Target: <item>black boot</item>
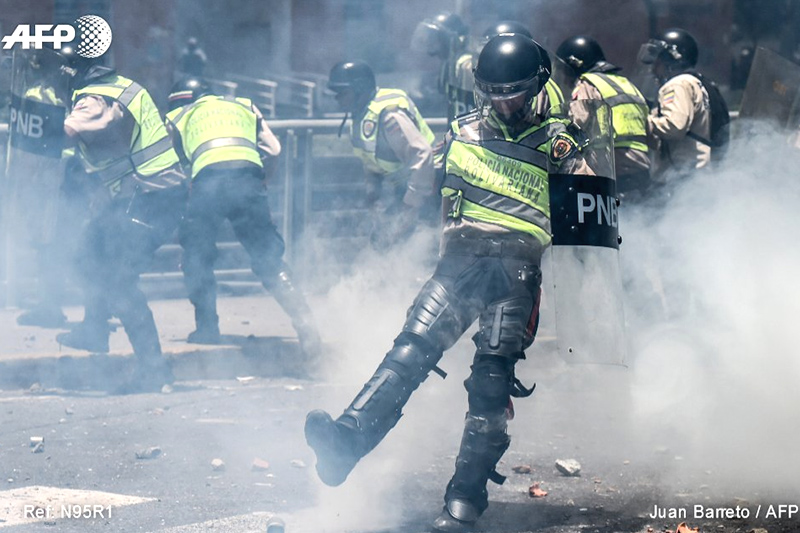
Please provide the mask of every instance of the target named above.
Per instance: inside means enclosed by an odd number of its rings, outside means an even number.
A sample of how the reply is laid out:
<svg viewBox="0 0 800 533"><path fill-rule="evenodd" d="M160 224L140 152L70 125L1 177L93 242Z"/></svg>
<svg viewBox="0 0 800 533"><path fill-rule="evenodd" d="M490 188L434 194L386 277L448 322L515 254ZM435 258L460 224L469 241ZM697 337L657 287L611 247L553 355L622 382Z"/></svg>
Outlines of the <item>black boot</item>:
<svg viewBox="0 0 800 533"><path fill-rule="evenodd" d="M161 391L164 385L171 385L175 379L168 361L163 356L157 329L152 314L142 294L142 299L137 299L136 304L128 308L120 308L120 319L133 349L136 360L133 372L124 379L122 384L115 392L122 394Z"/></svg>
<svg viewBox="0 0 800 533"><path fill-rule="evenodd" d="M313 410L307 416L304 430L307 443L314 451L317 457L316 469L319 477L327 486L338 486L344 482L361 457L356 448L356 433L353 429L335 421L327 412L320 410Z"/></svg>
<svg viewBox="0 0 800 533"><path fill-rule="evenodd" d="M196 329L188 335L186 342L200 344L220 344L221 340L219 325L219 318L216 309L216 295L215 291L206 290L201 294L192 295L190 299L194 307L195 313L195 317Z"/></svg>
<svg viewBox="0 0 800 533"><path fill-rule="evenodd" d="M288 269L284 268L278 275L276 279L265 285L279 304L291 319L293 326L297 333L300 346L306 359L313 359L320 356L322 350L321 339L313 319L313 315L309 306L301 292L294 286Z"/></svg>
<svg viewBox="0 0 800 533"><path fill-rule="evenodd" d="M55 339L62 345L77 349L85 350L94 353L107 353L109 350L109 336L110 332L107 320L93 319L87 315L82 322L73 327L71 331L58 334Z"/></svg>
<svg viewBox="0 0 800 533"><path fill-rule="evenodd" d="M443 532L456 532L469 531L488 506L488 493L486 487L488 479L501 485L506 479L495 471L495 467L510 444L510 439L506 432L507 420L505 413L488 416L467 415L459 454L456 460L456 470L447 487L443 511L434 522L432 531Z"/></svg>
<svg viewBox="0 0 800 533"><path fill-rule="evenodd" d="M308 444L314 450L317 457L317 471L321 480L332 487L343 483L358 461L375 447L397 423L402 415L402 409L412 394L424 380L441 357L441 352L434 353L423 349L421 344L409 335L401 335L374 374L343 414L335 421L325 411L311 411L306 420L305 433Z"/></svg>

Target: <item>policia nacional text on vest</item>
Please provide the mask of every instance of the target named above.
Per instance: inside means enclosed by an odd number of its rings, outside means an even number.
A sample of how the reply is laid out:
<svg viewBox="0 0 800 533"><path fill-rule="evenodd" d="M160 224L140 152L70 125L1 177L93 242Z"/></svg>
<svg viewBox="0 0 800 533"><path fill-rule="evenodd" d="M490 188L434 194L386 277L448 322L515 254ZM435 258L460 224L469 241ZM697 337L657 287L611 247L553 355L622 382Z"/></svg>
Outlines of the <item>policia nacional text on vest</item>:
<svg viewBox="0 0 800 533"><path fill-rule="evenodd" d="M252 110L252 102L248 99L207 95L188 105L174 110L167 114L167 118L175 127L181 139L180 145L183 164L191 166L191 179L196 178L200 171L214 164L228 162L242 162L264 168L257 147L258 118Z"/></svg>
<svg viewBox="0 0 800 533"><path fill-rule="evenodd" d="M143 176L152 176L177 164L178 158L160 114L149 94L140 84L114 73L98 82L73 92L73 105L84 96L96 95L110 98L120 103L130 114L135 122L128 156L111 161L92 161L86 145L81 141L78 145L80 154L87 172L101 180L113 195L119 194L122 179L133 172Z"/></svg>
<svg viewBox="0 0 800 533"><path fill-rule="evenodd" d="M516 136L512 136L500 121L493 121L501 136L470 140L465 131L478 129L479 113L475 111L453 122L452 129L455 136L448 152L446 163L446 175L441 191L442 195L454 202L450 216L454 218L463 217L494 224L509 229L532 235L544 245L551 243L550 203L548 177L548 161L553 143L561 140L570 146L569 153L577 147L566 131L566 119L551 118L529 128Z"/></svg>

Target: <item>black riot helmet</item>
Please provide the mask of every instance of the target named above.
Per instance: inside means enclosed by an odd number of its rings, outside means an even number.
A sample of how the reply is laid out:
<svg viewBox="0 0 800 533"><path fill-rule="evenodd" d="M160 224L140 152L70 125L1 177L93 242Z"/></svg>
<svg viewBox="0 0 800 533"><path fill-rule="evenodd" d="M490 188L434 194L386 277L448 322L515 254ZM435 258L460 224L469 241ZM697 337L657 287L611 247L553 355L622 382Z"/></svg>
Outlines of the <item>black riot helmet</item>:
<svg viewBox="0 0 800 533"><path fill-rule="evenodd" d="M334 93L337 101L343 110L349 112L356 112L368 103L373 96L377 88L374 73L369 65L361 61L342 61L332 66L326 88Z"/></svg>
<svg viewBox="0 0 800 533"><path fill-rule="evenodd" d="M526 26L519 22L510 20L506 20L497 23L487 28L482 35L484 43L489 41L492 37L503 34L520 34L532 39L532 35Z"/></svg>
<svg viewBox="0 0 800 533"><path fill-rule="evenodd" d="M567 39L563 41L556 51L556 57L573 70L575 76L579 76L595 67L598 63L605 62L605 57L602 49L597 41L591 37L579 35Z"/></svg>
<svg viewBox="0 0 800 533"><path fill-rule="evenodd" d="M697 43L693 36L685 30L677 28L665 30L657 39L652 39L640 47L638 59L645 64L653 64L657 60L661 60L671 73L682 72L695 66L698 58L698 48Z"/></svg>
<svg viewBox="0 0 800 533"><path fill-rule="evenodd" d="M169 111L189 104L204 96L214 94L212 89L208 82L202 78L192 77L187 77L175 83L171 89L168 98Z"/></svg>
<svg viewBox="0 0 800 533"><path fill-rule="evenodd" d="M455 51L464 47L469 29L460 17L456 14L448 12L442 12L432 18L421 21L417 26L411 38L411 48L418 52L423 52L429 55L445 58Z"/></svg>
<svg viewBox="0 0 800 533"><path fill-rule="evenodd" d="M342 61L333 66L329 74L329 78L327 84L327 88L335 93L338 93L351 88L357 94L373 93L376 88L376 83L374 74L370 66L363 62L359 61Z"/></svg>
<svg viewBox="0 0 800 533"><path fill-rule="evenodd" d="M476 106L486 117L492 109L507 123L515 123L532 115L534 99L544 86L551 74L551 63L546 51L531 38L518 34L501 34L490 39L483 48L479 56L474 70Z"/></svg>

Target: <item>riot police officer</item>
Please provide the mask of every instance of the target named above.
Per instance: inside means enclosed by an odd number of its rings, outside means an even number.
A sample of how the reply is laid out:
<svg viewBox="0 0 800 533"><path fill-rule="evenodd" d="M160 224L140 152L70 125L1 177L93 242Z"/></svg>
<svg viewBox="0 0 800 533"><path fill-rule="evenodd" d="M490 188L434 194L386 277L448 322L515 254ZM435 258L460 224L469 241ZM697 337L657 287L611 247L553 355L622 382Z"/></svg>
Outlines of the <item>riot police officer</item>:
<svg viewBox="0 0 800 533"><path fill-rule="evenodd" d="M567 74L565 77L572 88L571 94L573 100L603 100L611 107L613 120L615 161L617 192L627 196L640 196L649 184L650 174L650 161L647 140L647 124L649 108L644 97L638 88L619 72L620 68L607 61L604 53L598 42L593 37L578 35L564 40L555 52Z"/></svg>
<svg viewBox="0 0 800 533"><path fill-rule="evenodd" d="M362 160L367 179L367 200L375 215L372 243L380 249L392 244L411 231L420 219L430 211L435 198L432 143L434 135L412 101L403 90L377 87L373 71L366 63L358 61L344 61L332 66L327 87L333 92L341 109L352 116L350 138L355 155Z"/></svg>
<svg viewBox="0 0 800 533"><path fill-rule="evenodd" d="M226 218L230 221L235 234L250 256L253 271L289 316L298 335L302 349L309 356L318 356L320 349L320 339L307 302L293 283L290 268L282 261L284 242L271 219L265 183L265 169L272 169L281 149L280 143L269 128L260 111L247 99L216 96L207 82L199 78L187 78L174 84L168 99L170 110L167 117L179 155L184 162L192 183L186 214L179 230L179 239L184 251L182 266L190 300L194 306L196 329L188 335L188 342L214 344L220 343L219 319L216 304L216 284L213 267L217 254L216 239L219 228Z"/></svg>
<svg viewBox="0 0 800 533"><path fill-rule="evenodd" d="M564 105L564 98L562 90L551 76L547 81L539 94L535 100L535 113L541 121L546 117L551 108ZM487 43L492 37L503 34L519 34L527 37L533 39L532 35L525 25L516 21L506 20L497 23L489 27L484 31L483 38L483 44ZM550 65L546 69L551 70Z"/></svg>
<svg viewBox="0 0 800 533"><path fill-rule="evenodd" d="M400 419L404 405L432 370L441 373L436 364L476 319L479 323L472 373L465 382L469 406L455 472L445 491L445 506L433 525L435 531L463 531L476 522L488 505L487 480L502 482L504 478L494 469L509 445L507 408L512 397L531 394L515 377L514 368L534 339L538 320L542 254L551 242L548 197L548 163L566 172L583 163L577 145L561 119L541 119L534 113L536 99L550 75L548 59L543 49L529 37L509 33L489 40L479 56L475 72L475 97L478 108L453 122L446 143L445 179L441 191L448 201L447 218L443 232L443 253L433 275L424 285L408 311L404 327L376 371L344 413L335 420L325 411L317 410L308 414L305 429L306 439L317 455L317 472L324 483L333 486L342 484L360 459L375 448Z"/></svg>
<svg viewBox="0 0 800 533"><path fill-rule="evenodd" d="M76 151L89 180L102 186L91 200L92 216L81 238L77 262L86 299L84 320L70 332L58 335L57 339L65 345L97 352L107 351L109 332L107 321L112 314L119 317L137 357L137 365L132 375L127 376L118 392L158 390L175 380L168 363L162 355L158 332L145 295L138 287L139 274L147 267L158 247L171 237L181 218L186 197L186 179L161 116L147 90L139 84L96 62L77 55L71 47L61 51L70 57L73 76L72 110L63 124L66 134L76 145Z"/></svg>
<svg viewBox="0 0 800 533"><path fill-rule="evenodd" d="M698 43L688 31L675 28L663 32L658 38L650 40L640 48L639 59L644 64L651 65L654 74L661 84L658 93L658 105L648 118L648 134L653 145L657 147L657 156L654 177L660 184L666 181L665 171L670 170L681 175L706 167L711 159L711 121L708 91L693 70L698 58Z"/></svg>
<svg viewBox="0 0 800 533"><path fill-rule="evenodd" d="M441 64L438 84L439 92L445 95L447 102L447 117L450 122L457 116L474 108L473 88L474 84L472 73L476 56L469 48L469 29L457 13L443 12L420 22L412 35L411 49L441 59Z"/></svg>

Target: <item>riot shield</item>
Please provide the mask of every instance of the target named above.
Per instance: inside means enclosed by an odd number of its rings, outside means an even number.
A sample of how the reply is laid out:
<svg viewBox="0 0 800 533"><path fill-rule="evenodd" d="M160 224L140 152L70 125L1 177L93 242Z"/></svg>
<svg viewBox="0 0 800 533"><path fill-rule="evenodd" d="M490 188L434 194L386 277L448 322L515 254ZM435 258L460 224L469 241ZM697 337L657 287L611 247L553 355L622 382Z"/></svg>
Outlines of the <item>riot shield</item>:
<svg viewBox="0 0 800 533"><path fill-rule="evenodd" d="M55 227L61 183L63 179L62 151L64 142L63 124L70 99L69 78L65 71L64 59L50 49L14 50L12 62L11 99L9 110L9 129L6 166L2 194L3 199L4 277L6 305L17 306L25 290L33 286L37 270L37 251L48 245L53 238Z"/></svg>
<svg viewBox="0 0 800 533"><path fill-rule="evenodd" d="M621 277L619 267L618 206L616 194L613 152L613 134L610 108L599 100L578 100L551 108L550 116L559 120L565 128L551 142L548 161L552 233L553 239L549 254L549 268L543 270L549 276L550 300L554 308L556 336L559 352L566 361L576 363L624 364L626 352Z"/></svg>
<svg viewBox="0 0 800 533"><path fill-rule="evenodd" d="M780 127L793 129L797 127L800 117L798 117L798 100L800 100L800 66L784 58L771 50L758 47L750 71L742 98L739 118L765 119L777 123Z"/></svg>

